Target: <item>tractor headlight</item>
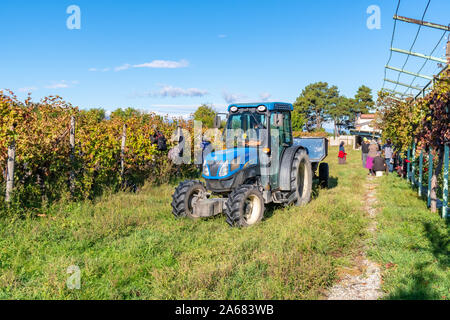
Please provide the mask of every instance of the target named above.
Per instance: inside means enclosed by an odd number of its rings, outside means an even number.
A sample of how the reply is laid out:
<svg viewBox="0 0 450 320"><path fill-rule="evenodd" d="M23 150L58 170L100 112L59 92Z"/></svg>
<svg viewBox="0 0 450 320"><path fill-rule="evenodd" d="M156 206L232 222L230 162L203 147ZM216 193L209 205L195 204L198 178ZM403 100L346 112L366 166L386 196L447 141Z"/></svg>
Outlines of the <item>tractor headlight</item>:
<svg viewBox="0 0 450 320"><path fill-rule="evenodd" d="M267 107L265 105L261 105L257 107L257 111L260 112L265 112L267 111Z"/></svg>
<svg viewBox="0 0 450 320"><path fill-rule="evenodd" d="M230 164L228 160L226 160L222 165L219 172L219 176L223 177L224 176L228 175L229 173L229 164Z"/></svg>
<svg viewBox="0 0 450 320"><path fill-rule="evenodd" d="M203 165L203 174L206 176L210 176L210 172L207 164L206 161Z"/></svg>
<svg viewBox="0 0 450 320"><path fill-rule="evenodd" d="M232 113L236 113L238 110L239 109L235 106L233 106L230 108L230 112Z"/></svg>

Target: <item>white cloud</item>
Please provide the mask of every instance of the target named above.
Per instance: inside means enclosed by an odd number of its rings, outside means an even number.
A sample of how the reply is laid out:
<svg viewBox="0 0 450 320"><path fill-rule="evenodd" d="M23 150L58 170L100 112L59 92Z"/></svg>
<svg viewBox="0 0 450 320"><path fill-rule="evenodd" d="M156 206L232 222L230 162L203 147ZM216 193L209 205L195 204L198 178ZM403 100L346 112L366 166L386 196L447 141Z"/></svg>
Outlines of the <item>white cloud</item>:
<svg viewBox="0 0 450 320"><path fill-rule="evenodd" d="M171 69L180 68L184 68L189 66L189 62L185 60L176 61L162 60L154 60L154 61L142 64L134 65L133 64L133 68L164 68Z"/></svg>
<svg viewBox="0 0 450 320"><path fill-rule="evenodd" d="M114 68L114 72L115 70L116 72L126 70L131 68L132 66L129 64L124 64L124 65Z"/></svg>
<svg viewBox="0 0 450 320"><path fill-rule="evenodd" d="M26 87L20 88L19 87L18 92L24 93L27 93L38 90L38 88L33 86L29 87Z"/></svg>
<svg viewBox="0 0 450 320"><path fill-rule="evenodd" d="M92 72L107 72L111 70L111 68L107 68L99 69L95 68L91 68L87 71Z"/></svg>
<svg viewBox="0 0 450 320"><path fill-rule="evenodd" d="M223 92L223 97L225 101L229 104L231 104L239 101L244 102L246 102L243 100L247 100L247 96L246 96L242 94L231 93L226 91Z"/></svg>
<svg viewBox="0 0 450 320"><path fill-rule="evenodd" d="M49 85L45 86L45 88L50 89L61 89L68 88L79 83L78 81L74 81L68 82L65 80L63 80L59 82L55 82Z"/></svg>
<svg viewBox="0 0 450 320"><path fill-rule="evenodd" d="M127 63L112 69L116 72L127 70L134 68L141 68L164 69L168 69L185 68L189 66L189 62L186 60L175 61L167 60L153 60L153 61L140 64L131 65ZM97 68L91 68L87 70L90 72L107 72L111 70L111 68L105 68L101 69Z"/></svg>
<svg viewBox="0 0 450 320"><path fill-rule="evenodd" d="M67 88L70 86L66 83L57 83L50 85L46 86L47 89L58 89Z"/></svg>
<svg viewBox="0 0 450 320"><path fill-rule="evenodd" d="M267 92L264 92L259 95L259 96L261 100L261 101L265 102L269 100L270 99L272 95L271 94Z"/></svg>
<svg viewBox="0 0 450 320"><path fill-rule="evenodd" d="M224 34L220 34L219 33L218 38L225 38L228 36Z"/></svg>
<svg viewBox="0 0 450 320"><path fill-rule="evenodd" d="M168 85L160 85L160 89L158 90L148 92L144 93L133 93L130 97L138 98L147 97L160 97L164 98L169 97L175 98L180 97L202 97L208 95L209 93L207 90L195 88L186 88L188 89L183 88L175 87Z"/></svg>
<svg viewBox="0 0 450 320"><path fill-rule="evenodd" d="M169 86L164 86L156 94L162 97L178 97L182 96L195 97L200 97L204 96L208 94L208 91L202 89L194 88L190 88L186 89Z"/></svg>

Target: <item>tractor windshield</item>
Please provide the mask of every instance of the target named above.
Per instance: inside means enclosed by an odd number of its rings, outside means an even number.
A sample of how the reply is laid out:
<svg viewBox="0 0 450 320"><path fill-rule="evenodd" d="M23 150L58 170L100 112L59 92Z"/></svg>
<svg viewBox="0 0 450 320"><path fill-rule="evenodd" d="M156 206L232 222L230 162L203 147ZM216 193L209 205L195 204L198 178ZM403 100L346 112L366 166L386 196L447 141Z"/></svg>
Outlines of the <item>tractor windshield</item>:
<svg viewBox="0 0 450 320"><path fill-rule="evenodd" d="M267 135L267 118L265 114L258 113L249 111L251 112L245 112L234 114L229 117L226 131L227 143L228 147L232 145L241 147L243 146L254 147L263 145Z"/></svg>

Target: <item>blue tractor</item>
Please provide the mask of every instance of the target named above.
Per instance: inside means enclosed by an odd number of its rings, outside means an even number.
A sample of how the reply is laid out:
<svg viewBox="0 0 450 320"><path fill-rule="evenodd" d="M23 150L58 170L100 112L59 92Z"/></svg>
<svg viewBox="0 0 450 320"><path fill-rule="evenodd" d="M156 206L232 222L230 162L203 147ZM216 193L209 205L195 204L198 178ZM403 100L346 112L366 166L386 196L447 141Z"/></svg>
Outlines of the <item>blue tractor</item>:
<svg viewBox="0 0 450 320"><path fill-rule="evenodd" d="M328 187L329 171L328 164L321 162L328 155L328 141L324 138L293 138L291 122L292 103L266 103L236 104L228 106L227 123L224 132L226 146L223 150L212 152L204 158L202 174L205 182L191 180L182 182L175 190L172 203L173 213L176 217L203 218L225 213L227 222L230 226L244 227L251 226L261 221L264 216L265 206L270 203L301 206L310 203L314 176L318 178L321 187Z"/></svg>

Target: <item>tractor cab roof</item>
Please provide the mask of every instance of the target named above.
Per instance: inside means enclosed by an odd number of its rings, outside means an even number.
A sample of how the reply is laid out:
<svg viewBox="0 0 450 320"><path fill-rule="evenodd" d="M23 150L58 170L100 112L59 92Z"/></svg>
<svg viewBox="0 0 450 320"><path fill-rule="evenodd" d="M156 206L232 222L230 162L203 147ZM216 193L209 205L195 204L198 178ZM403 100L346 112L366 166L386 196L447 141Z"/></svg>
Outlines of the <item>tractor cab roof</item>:
<svg viewBox="0 0 450 320"><path fill-rule="evenodd" d="M294 110L293 105L289 103L277 102L263 102L259 103L253 103L235 104L231 104L228 108L228 113L232 107L236 107L240 109L243 108L247 109L250 108L256 108L260 106L266 106L269 111L292 111Z"/></svg>

